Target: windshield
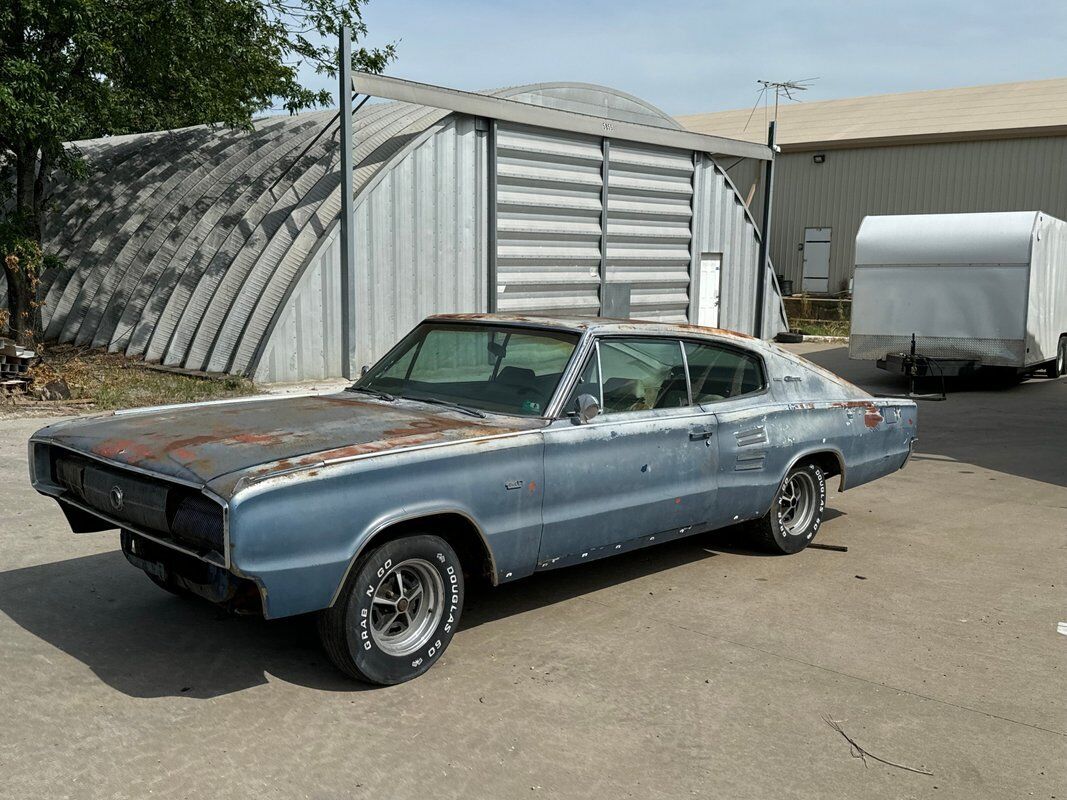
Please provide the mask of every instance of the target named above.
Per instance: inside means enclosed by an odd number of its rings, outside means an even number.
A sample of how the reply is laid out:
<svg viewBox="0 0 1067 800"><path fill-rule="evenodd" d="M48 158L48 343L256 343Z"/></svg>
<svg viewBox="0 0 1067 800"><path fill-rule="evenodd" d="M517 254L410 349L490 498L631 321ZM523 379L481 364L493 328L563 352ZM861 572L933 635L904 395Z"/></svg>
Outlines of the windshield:
<svg viewBox="0 0 1067 800"><path fill-rule="evenodd" d="M359 380L352 388L404 398L451 403L472 409L526 416L539 416L543 414L559 383L578 341L577 334L501 326L440 324L430 323L419 326Z"/></svg>

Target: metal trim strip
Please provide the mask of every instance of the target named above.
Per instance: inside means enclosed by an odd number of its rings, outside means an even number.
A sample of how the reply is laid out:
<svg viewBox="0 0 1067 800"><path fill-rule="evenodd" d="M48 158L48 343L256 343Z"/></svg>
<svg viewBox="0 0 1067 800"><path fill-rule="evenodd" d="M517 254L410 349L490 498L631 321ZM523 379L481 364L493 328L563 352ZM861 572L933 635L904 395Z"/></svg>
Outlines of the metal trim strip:
<svg viewBox="0 0 1067 800"><path fill-rule="evenodd" d="M774 157L772 151L764 145L678 129L666 128L537 106L528 103L362 72L355 72L353 76L352 90L382 98L397 100L502 121L595 136L609 136L613 139L768 161Z"/></svg>

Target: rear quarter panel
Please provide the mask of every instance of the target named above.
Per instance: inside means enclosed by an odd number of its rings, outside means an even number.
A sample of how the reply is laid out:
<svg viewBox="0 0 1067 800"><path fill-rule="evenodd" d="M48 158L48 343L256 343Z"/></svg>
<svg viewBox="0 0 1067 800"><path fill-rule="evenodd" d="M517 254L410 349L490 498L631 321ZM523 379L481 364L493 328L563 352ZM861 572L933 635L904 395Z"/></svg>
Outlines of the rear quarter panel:
<svg viewBox="0 0 1067 800"><path fill-rule="evenodd" d="M812 454L832 453L842 469L840 489L852 488L896 471L904 464L917 429L917 409L912 401L875 397L806 361L776 348L766 354L769 388L765 394L706 406L715 412L719 422L719 525L760 517L769 510L778 487L791 466Z"/></svg>

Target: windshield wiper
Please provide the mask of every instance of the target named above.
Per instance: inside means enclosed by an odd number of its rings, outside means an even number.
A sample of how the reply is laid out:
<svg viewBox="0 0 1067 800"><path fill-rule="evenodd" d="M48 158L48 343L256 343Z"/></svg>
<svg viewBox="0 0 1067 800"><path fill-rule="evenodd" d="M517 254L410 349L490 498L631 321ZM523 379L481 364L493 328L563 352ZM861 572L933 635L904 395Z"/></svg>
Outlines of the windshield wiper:
<svg viewBox="0 0 1067 800"><path fill-rule="evenodd" d="M413 397L409 396L401 395L401 399L405 399L437 405L445 406L469 415L481 418L486 418L486 414L476 409L457 403L436 398Z"/></svg>
<svg viewBox="0 0 1067 800"><path fill-rule="evenodd" d="M396 397L385 392L366 387L353 385L345 388L345 391L358 392L366 393L386 401L391 402L395 401Z"/></svg>

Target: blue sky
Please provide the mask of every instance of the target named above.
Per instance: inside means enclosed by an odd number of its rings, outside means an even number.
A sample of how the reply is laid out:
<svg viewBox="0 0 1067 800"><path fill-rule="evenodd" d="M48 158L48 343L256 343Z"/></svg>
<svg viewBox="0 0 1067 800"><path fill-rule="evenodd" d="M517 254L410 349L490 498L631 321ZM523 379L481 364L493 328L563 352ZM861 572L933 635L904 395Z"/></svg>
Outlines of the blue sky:
<svg viewBox="0 0 1067 800"><path fill-rule="evenodd" d="M364 13L371 45L398 41L399 57L386 74L469 90L545 81L570 80L605 84L636 94L674 115L752 106L758 92L757 79L819 78L803 99L818 100L870 94L1067 76L1067 2L1056 0L1005 3L982 0L937 0L897 2L785 2L778 0L738 3L682 2L559 2L486 2L482 0L371 0ZM334 87L333 81L307 74L308 85Z"/></svg>

